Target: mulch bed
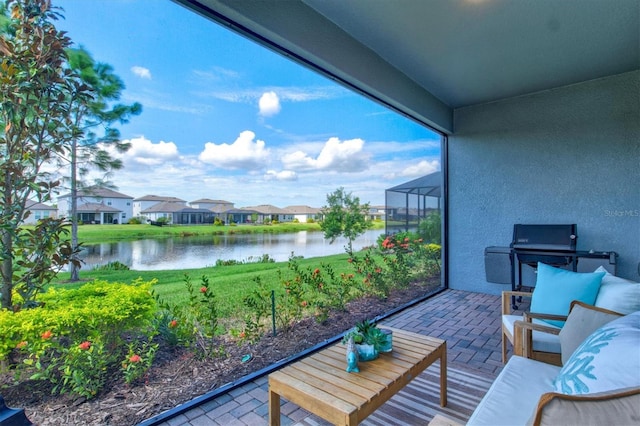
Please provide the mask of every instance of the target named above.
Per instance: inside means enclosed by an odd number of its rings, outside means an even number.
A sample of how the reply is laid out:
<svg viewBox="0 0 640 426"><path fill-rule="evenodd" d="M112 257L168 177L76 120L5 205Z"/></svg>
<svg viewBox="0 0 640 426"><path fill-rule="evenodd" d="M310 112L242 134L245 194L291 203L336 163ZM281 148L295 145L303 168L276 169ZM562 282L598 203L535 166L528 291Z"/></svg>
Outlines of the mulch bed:
<svg viewBox="0 0 640 426"><path fill-rule="evenodd" d="M30 420L39 425L134 425L204 394L301 352L317 344L340 334L357 322L374 318L421 297L438 288L440 281L438 276L434 281L426 283L414 283L405 289L392 291L386 299L371 297L362 298L349 303L346 310L332 312L326 322L320 324L311 318L303 320L285 332L280 332L275 336L269 333L256 343L239 345L234 341L221 341L227 356L206 360L198 359L189 351L160 344L154 364L143 382L135 385L128 385L120 378L112 380L98 396L88 401L83 398L75 399L68 396L52 396L50 386L42 382L25 381L13 386L10 374L0 375L0 392L9 407L24 408ZM248 353L252 355L251 361L243 363L241 358Z"/></svg>

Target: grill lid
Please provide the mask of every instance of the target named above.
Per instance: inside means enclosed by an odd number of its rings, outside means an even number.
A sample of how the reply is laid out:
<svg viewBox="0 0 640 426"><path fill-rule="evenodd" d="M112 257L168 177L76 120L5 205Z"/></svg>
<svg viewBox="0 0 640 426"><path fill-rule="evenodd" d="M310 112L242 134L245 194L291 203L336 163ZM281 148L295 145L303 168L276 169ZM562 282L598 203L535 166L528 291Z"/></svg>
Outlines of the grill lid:
<svg viewBox="0 0 640 426"><path fill-rule="evenodd" d="M513 238L511 247L517 250L534 250L563 251L572 252L576 251L577 233L577 224L514 224Z"/></svg>

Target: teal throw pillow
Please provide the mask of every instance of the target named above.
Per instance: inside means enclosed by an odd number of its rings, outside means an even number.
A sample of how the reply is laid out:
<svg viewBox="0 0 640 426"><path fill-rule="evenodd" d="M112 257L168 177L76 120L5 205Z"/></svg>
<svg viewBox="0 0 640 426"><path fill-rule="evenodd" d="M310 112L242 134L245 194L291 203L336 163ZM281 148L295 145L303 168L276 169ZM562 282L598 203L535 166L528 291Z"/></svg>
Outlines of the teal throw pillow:
<svg viewBox="0 0 640 426"><path fill-rule="evenodd" d="M574 352L562 368L554 381L555 392L572 395L590 394L640 386L640 310L605 324L590 335Z"/></svg>
<svg viewBox="0 0 640 426"><path fill-rule="evenodd" d="M594 304L605 272L579 273L553 267L542 263L538 263L536 284L532 294L531 307L531 312L568 316L570 305L574 299L590 305ZM565 322L548 320L546 322L561 328Z"/></svg>

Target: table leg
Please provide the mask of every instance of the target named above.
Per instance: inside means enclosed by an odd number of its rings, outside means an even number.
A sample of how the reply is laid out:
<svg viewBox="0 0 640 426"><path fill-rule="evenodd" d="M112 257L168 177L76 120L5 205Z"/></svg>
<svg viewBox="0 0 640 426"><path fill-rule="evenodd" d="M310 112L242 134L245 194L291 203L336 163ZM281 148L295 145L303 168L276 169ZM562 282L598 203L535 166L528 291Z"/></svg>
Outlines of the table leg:
<svg viewBox="0 0 640 426"><path fill-rule="evenodd" d="M270 390L269 391L269 426L280 426L280 395Z"/></svg>
<svg viewBox="0 0 640 426"><path fill-rule="evenodd" d="M442 346L440 361L440 393L441 391L440 399L440 403L443 408L447 405L447 353L446 340Z"/></svg>

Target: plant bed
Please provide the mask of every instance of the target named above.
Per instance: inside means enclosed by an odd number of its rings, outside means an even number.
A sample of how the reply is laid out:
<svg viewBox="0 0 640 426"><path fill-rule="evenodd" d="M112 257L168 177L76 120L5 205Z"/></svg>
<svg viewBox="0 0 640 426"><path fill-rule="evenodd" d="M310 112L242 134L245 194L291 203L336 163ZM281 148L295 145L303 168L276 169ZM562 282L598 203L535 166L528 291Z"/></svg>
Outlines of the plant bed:
<svg viewBox="0 0 640 426"><path fill-rule="evenodd" d="M219 343L224 349L226 356L205 360L196 359L192 353L185 349L176 349L161 342L153 365L142 380L129 386L122 379L112 380L93 400L73 399L67 396L51 396L51 387L42 382L26 381L14 386L10 373L0 375L0 392L10 408L25 408L29 420L39 425L133 425L190 400L296 354L316 344L345 332L352 324L381 315L420 297L438 288L440 280L437 276L432 282L410 284L406 289L393 290L386 299L367 297L349 302L345 311L332 311L326 321L320 324L311 318L304 319L285 332L280 332L275 336L266 333L258 343L238 345L237 341L221 339ZM241 358L251 353L251 360L243 363Z"/></svg>

